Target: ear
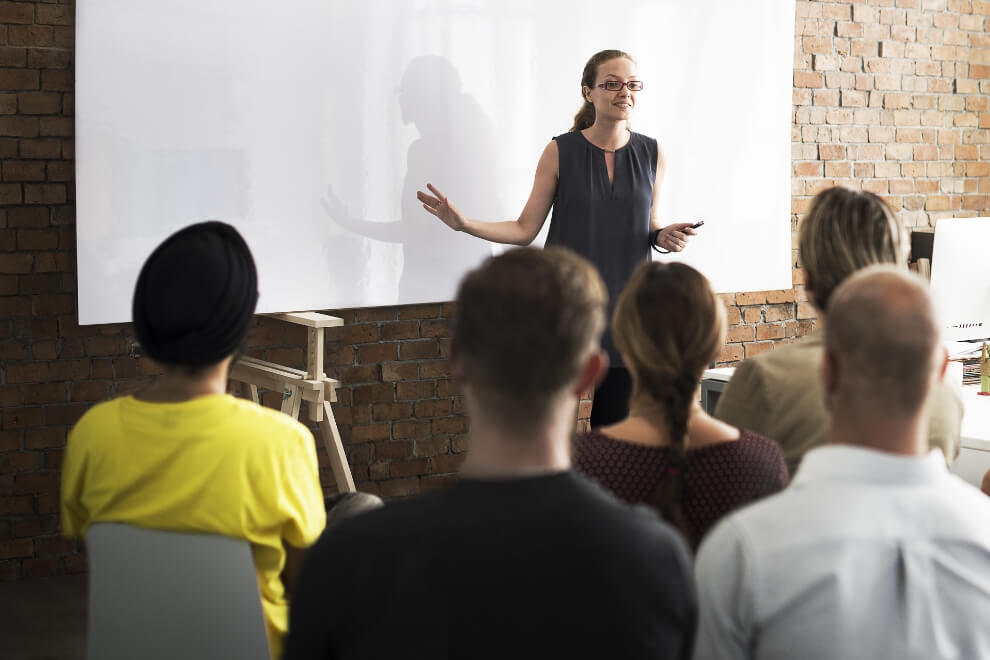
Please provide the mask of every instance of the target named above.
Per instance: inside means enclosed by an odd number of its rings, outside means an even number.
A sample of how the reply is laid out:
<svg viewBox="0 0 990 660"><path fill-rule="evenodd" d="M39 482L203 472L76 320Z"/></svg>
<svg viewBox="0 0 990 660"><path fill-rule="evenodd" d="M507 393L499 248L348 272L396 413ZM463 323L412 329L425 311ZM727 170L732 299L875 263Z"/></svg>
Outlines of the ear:
<svg viewBox="0 0 990 660"><path fill-rule="evenodd" d="M949 363L949 356L945 346L940 346L940 355L936 356L936 360L941 360L939 365L937 361L937 378L936 382L940 383L944 381Z"/></svg>
<svg viewBox="0 0 990 660"><path fill-rule="evenodd" d="M608 356L604 351L599 348L592 352L586 360L582 368L578 379L571 388L571 392L575 397L580 398L584 396L595 388L604 378L607 372L609 364Z"/></svg>
<svg viewBox="0 0 990 660"><path fill-rule="evenodd" d="M582 86L582 91L585 101L590 103L591 101L590 96L591 92L591 88L586 86Z"/></svg>

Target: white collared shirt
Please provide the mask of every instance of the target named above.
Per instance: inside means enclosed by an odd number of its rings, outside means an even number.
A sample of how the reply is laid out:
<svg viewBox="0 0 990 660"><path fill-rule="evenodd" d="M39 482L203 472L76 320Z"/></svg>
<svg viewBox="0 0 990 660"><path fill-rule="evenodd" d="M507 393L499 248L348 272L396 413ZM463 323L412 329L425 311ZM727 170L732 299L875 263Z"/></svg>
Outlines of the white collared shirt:
<svg viewBox="0 0 990 660"><path fill-rule="evenodd" d="M695 660L747 658L783 660L990 659L990 498L947 471L940 449L916 458L849 446L827 445L808 452L789 488L728 517L703 541L696 565L700 611Z"/></svg>

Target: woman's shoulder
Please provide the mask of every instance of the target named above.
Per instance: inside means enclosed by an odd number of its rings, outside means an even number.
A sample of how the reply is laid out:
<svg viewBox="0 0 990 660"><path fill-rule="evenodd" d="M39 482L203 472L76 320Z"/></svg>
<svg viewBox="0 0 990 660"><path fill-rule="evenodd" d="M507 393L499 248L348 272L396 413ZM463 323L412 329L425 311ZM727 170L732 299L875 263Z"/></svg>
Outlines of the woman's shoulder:
<svg viewBox="0 0 990 660"><path fill-rule="evenodd" d="M671 450L667 446L652 446L628 441L610 436L598 429L593 429L575 435L573 441L574 453L579 462L589 462L597 460L613 460L619 457L633 456L640 460L657 455L665 455Z"/></svg>
<svg viewBox="0 0 990 660"><path fill-rule="evenodd" d="M740 484L744 484L761 492L774 492L787 485L789 478L785 460L782 452L775 441L748 430L740 429L740 435L737 440L704 447L688 452L688 458L694 468L697 475L705 475L705 479L717 475L717 479L730 478Z"/></svg>
<svg viewBox="0 0 990 660"><path fill-rule="evenodd" d="M650 136L632 131L630 131L630 143L642 145L651 148L658 148L658 140Z"/></svg>
<svg viewBox="0 0 990 660"><path fill-rule="evenodd" d="M580 149L586 149L590 144L581 133L581 131L568 131L559 135L555 135L550 142L549 148L555 149L566 152L574 152Z"/></svg>
<svg viewBox="0 0 990 660"><path fill-rule="evenodd" d="M779 445L772 439L751 430L740 428L740 435L737 441L742 449L746 451L762 453L780 453Z"/></svg>
<svg viewBox="0 0 990 660"><path fill-rule="evenodd" d="M783 455L778 444L773 440L755 432L740 428L739 436L736 440L703 446L689 452L689 454L703 460L708 457L720 457L731 456L733 461L739 461L751 464L761 464L777 466L779 462L783 461Z"/></svg>
<svg viewBox="0 0 990 660"><path fill-rule="evenodd" d="M594 447L609 443L610 439L596 429L576 433L573 437L572 442L573 447L577 450L584 448Z"/></svg>
<svg viewBox="0 0 990 660"><path fill-rule="evenodd" d="M647 159L651 166L657 166L660 154L660 148L656 139L641 133L631 132L628 146L631 152L638 155L637 157Z"/></svg>
<svg viewBox="0 0 990 660"><path fill-rule="evenodd" d="M584 143L586 140L580 131L572 130L555 136L552 138L551 143L575 144Z"/></svg>
<svg viewBox="0 0 990 660"><path fill-rule="evenodd" d="M776 441L760 434L746 429L740 429L740 437L736 442L737 456L742 463L766 474L778 476L785 485L788 480L788 472L785 458L781 449Z"/></svg>

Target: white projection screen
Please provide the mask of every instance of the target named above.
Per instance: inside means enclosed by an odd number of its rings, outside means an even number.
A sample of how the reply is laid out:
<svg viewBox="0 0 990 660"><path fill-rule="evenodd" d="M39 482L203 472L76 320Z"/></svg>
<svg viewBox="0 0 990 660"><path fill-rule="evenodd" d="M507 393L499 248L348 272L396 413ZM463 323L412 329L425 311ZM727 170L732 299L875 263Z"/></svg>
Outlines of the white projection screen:
<svg viewBox="0 0 990 660"><path fill-rule="evenodd" d="M613 0L351 0L78 0L76 61L77 221L80 323L127 322L134 283L141 264L155 245L182 225L217 218L238 226L254 252L260 273L259 312L335 309L451 300L461 275L498 247L448 229L416 202L415 191L431 181L469 216L492 221L516 218L528 196L538 158L550 138L568 130L581 100L579 82L584 62L597 50L616 47L635 55L645 88L638 96L632 129L659 138L666 157L661 216L664 222L702 218L706 224L681 258L705 272L721 292L790 288L790 144L794 0ZM548 222L535 244L543 245Z"/></svg>

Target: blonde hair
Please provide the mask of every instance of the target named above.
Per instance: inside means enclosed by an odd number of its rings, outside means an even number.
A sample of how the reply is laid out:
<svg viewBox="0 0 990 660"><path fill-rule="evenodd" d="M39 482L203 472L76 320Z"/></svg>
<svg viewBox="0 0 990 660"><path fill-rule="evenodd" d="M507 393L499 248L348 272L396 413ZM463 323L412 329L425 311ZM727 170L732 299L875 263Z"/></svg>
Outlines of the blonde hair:
<svg viewBox="0 0 990 660"><path fill-rule="evenodd" d="M529 428L545 420L555 398L571 383L577 379L586 360L598 346L605 326L606 288L595 268L584 258L565 248L517 248L488 259L464 278L459 286L453 341L464 367L464 377L483 405L497 414L508 427Z"/></svg>
<svg viewBox="0 0 990 660"><path fill-rule="evenodd" d="M691 538L681 507L681 467L683 463L688 423L692 402L704 369L717 358L725 339L726 325L724 305L714 293L708 281L700 272L684 264L651 262L641 266L634 272L617 303L612 322L614 340L628 367L633 383L633 397L647 397L663 410L667 418L670 446L676 451L671 473L663 475L652 502L664 517L680 528L694 546L698 539Z"/></svg>
<svg viewBox="0 0 990 660"><path fill-rule="evenodd" d="M599 66L603 63L613 59L624 58L636 63L633 57L621 50L610 49L601 51L593 55L586 64L582 74L581 83L582 106L575 116L570 132L580 131L593 125L597 117L593 103L585 97L585 88L594 89L597 78Z"/></svg>
<svg viewBox="0 0 990 660"><path fill-rule="evenodd" d="M799 246L800 260L805 272L805 281L815 305L822 310L826 310L831 294L841 282L858 270L873 264L891 263L907 267L907 243L903 226L884 201L875 194L838 187L821 191L814 199L808 213L799 228Z"/></svg>

